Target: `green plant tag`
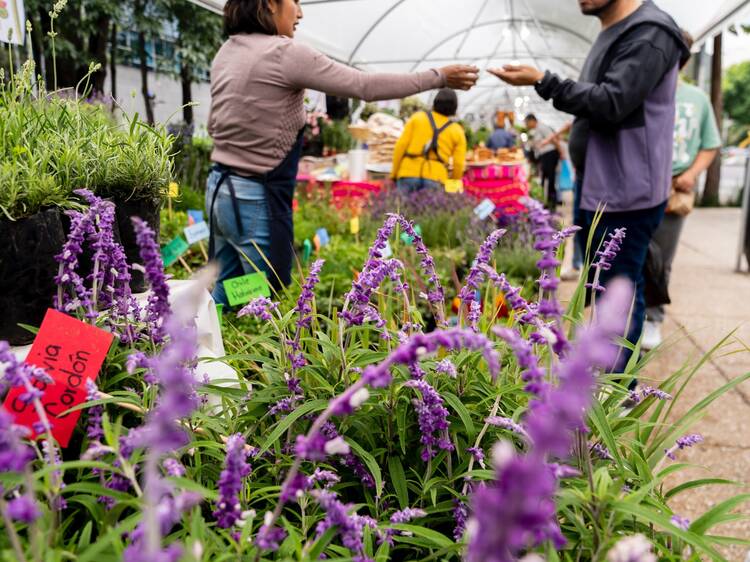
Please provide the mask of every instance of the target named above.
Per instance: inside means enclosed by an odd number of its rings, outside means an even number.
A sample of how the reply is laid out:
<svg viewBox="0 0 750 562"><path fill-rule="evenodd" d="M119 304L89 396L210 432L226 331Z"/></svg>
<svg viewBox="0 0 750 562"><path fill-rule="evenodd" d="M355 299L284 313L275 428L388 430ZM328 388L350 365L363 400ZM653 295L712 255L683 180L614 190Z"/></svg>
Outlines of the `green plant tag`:
<svg viewBox="0 0 750 562"><path fill-rule="evenodd" d="M165 267L169 267L179 260L179 258L189 250L189 246L183 238L178 236L161 249L162 258Z"/></svg>
<svg viewBox="0 0 750 562"><path fill-rule="evenodd" d="M235 306L249 303L252 299L263 296L270 297L271 294L269 285L264 272L247 275L232 279L224 280L224 287L230 306Z"/></svg>
<svg viewBox="0 0 750 562"><path fill-rule="evenodd" d="M223 311L224 305L222 304L215 304L219 323L221 329L222 328L223 330Z"/></svg>
<svg viewBox="0 0 750 562"><path fill-rule="evenodd" d="M401 234L401 239L404 244L408 245L412 245L413 243L413 238L405 232ZM420 237L422 234L421 228L419 225L415 225L414 230Z"/></svg>
<svg viewBox="0 0 750 562"><path fill-rule="evenodd" d="M310 240L306 239L303 244L303 251L302 260L305 265L310 259L313 251L313 246Z"/></svg>

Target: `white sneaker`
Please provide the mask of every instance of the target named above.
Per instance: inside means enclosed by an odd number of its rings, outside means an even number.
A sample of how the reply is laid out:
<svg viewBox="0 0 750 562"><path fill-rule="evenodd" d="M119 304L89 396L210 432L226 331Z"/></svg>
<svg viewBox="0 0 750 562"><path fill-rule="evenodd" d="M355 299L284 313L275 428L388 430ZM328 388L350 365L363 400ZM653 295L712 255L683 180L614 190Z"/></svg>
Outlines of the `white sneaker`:
<svg viewBox="0 0 750 562"><path fill-rule="evenodd" d="M642 350L649 351L657 347L662 343L661 328L661 324L652 321L646 320L644 324L641 346Z"/></svg>

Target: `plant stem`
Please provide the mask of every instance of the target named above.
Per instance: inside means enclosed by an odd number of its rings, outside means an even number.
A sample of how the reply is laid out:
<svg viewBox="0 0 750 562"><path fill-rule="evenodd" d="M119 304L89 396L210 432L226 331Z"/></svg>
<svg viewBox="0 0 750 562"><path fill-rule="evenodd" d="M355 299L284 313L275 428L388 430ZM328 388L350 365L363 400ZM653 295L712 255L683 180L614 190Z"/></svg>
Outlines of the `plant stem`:
<svg viewBox="0 0 750 562"><path fill-rule="evenodd" d="M27 562L21 543L14 524L7 511L7 504L1 494L0 497L0 512L6 527L6 531L16 556L16 559L20 562Z"/></svg>

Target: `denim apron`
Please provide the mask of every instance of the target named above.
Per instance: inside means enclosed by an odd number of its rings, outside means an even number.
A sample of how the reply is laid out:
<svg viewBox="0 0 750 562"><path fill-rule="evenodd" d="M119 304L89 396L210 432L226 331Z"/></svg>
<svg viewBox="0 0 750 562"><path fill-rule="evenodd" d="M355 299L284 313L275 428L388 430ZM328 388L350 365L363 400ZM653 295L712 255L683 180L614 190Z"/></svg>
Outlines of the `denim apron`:
<svg viewBox="0 0 750 562"><path fill-rule="evenodd" d="M266 174L255 176L243 176L220 164L215 163L212 169L221 174L219 181L214 192L209 211L211 230L209 241L209 258L214 259L214 227L216 223L213 219L215 201L220 190L225 184L229 192L234 212L238 232L244 232L239 204L232 180L232 176L244 178L263 184L268 212L271 244L268 259L275 274L271 274L269 281L275 290L279 291L290 284L294 254L293 201L299 162L302 154L303 134L301 130L293 147L278 166Z"/></svg>

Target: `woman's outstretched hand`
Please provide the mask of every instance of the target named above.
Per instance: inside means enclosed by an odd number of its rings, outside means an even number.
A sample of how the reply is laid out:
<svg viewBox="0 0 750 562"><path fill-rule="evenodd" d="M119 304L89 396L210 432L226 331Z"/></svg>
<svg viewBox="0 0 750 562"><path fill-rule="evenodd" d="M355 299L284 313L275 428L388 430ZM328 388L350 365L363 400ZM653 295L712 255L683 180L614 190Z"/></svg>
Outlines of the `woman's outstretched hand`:
<svg viewBox="0 0 750 562"><path fill-rule="evenodd" d="M514 86L531 86L535 84L539 81L544 78L545 74L544 72L534 67L525 65L506 65L501 69L488 69L489 72L503 81Z"/></svg>
<svg viewBox="0 0 750 562"><path fill-rule="evenodd" d="M450 65L440 69L440 71L446 78L446 87L459 90L468 90L476 84L479 76L479 70L476 66L462 65Z"/></svg>

